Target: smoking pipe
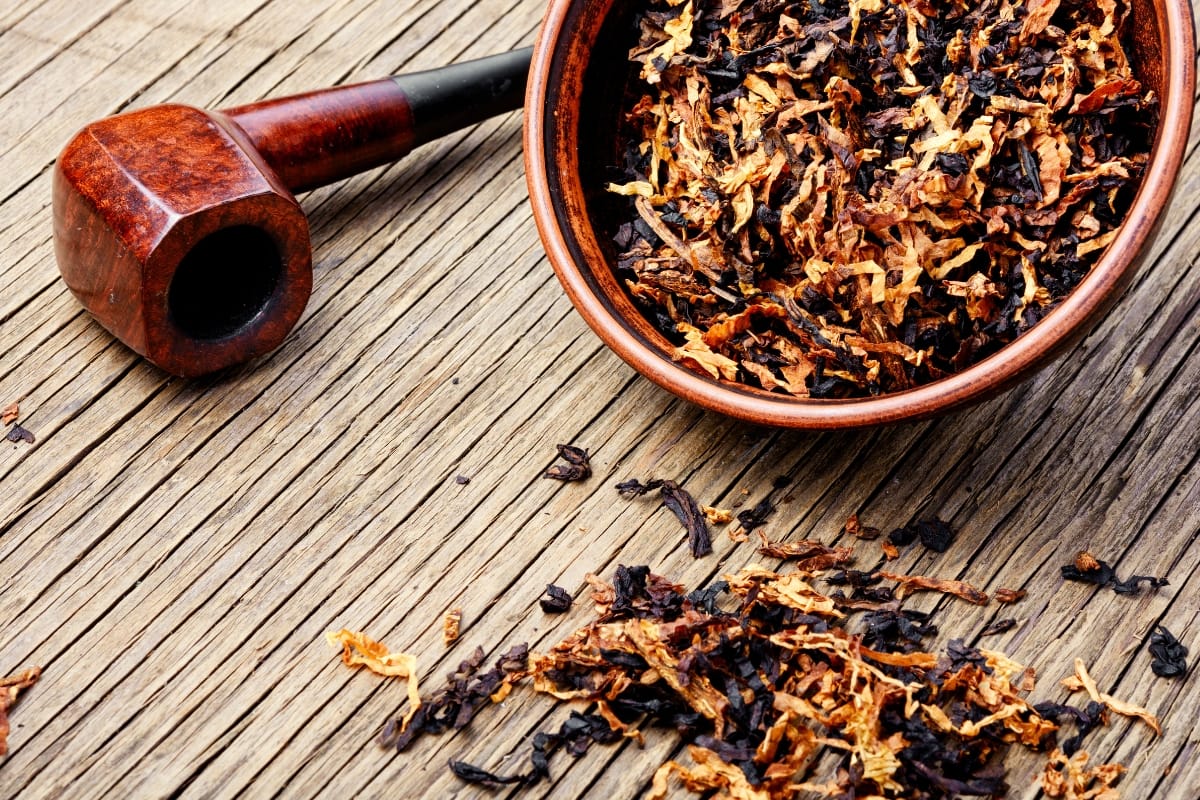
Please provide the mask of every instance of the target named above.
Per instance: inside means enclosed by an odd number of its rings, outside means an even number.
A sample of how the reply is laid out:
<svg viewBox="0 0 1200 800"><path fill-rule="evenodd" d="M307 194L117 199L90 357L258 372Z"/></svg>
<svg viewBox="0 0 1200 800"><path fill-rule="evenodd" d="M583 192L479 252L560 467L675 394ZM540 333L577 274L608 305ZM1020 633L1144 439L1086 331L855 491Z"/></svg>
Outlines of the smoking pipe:
<svg viewBox="0 0 1200 800"><path fill-rule="evenodd" d="M194 377L254 358L277 347L300 317L313 287L307 218L293 195L401 158L419 145L492 116L522 107L532 49L525 49L443 68L251 104L217 112L170 104L134 111L89 124L72 139L56 162L53 195L55 252L64 281L88 311L116 337L165 371Z"/></svg>

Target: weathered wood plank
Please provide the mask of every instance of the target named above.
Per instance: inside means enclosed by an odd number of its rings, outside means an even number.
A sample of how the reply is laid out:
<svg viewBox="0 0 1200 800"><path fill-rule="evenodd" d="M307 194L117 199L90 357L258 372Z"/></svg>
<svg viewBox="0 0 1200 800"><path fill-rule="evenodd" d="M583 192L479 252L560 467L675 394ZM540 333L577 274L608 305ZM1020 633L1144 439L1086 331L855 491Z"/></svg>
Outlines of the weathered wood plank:
<svg viewBox="0 0 1200 800"><path fill-rule="evenodd" d="M257 364L197 383L172 380L132 357L82 314L56 279L49 235L47 166L67 136L86 120L127 107L177 99L211 107L473 57L529 42L543 7L539 1L346 0L323 8L272 0L197 16L168 0L97 4L71 19L53 0L9 6L0 21L0 281L0 404L17 398L39 445L0 447L1 668L44 663L46 676L18 707L0 785L6 796L168 796L409 794L474 796L443 769L450 756L514 771L525 761L530 736L566 714L524 690L481 716L473 729L393 755L368 744L384 719L404 705L400 686L341 668L323 631L358 627L418 656L427 687L478 644L493 654L519 640L546 648L589 617L583 576L638 562L693 586L762 557L718 531L713 558L691 560L676 521L652 500L619 500L611 484L628 477L674 477L712 505L758 502L779 474L792 478L767 529L770 537L835 540L848 513L884 528L936 513L962 528L960 541L942 557L906 552L897 569L1028 589L1024 602L1004 611L921 597L914 605L937 613L943 634L1006 650L1040 669L1036 699L1065 697L1056 684L1079 655L1106 689L1161 714L1166 734L1159 741L1124 719L1088 739L1095 757L1127 762L1126 796L1200 796L1200 768L1192 764L1199 701L1185 684L1150 679L1143 639L1157 622L1195 643L1200 481L1196 377L1200 172L1196 129L1184 176L1139 281L1106 322L1069 356L1020 389L951 418L879 431L816 435L759 430L698 411L636 377L586 330L550 274L524 202L517 117L495 120L426 148L407 161L307 195L316 251L315 296L286 346ZM596 748L581 761L555 756L553 781L524 796L635 797L678 742L654 731L646 747ZM1134 599L1062 581L1057 568L1086 546L1127 573L1170 574L1172 586ZM596 475L584 484L562 485L538 478L560 441L591 448ZM563 619L544 616L535 601L548 582L567 586L581 602ZM1013 754L1014 796L1031 797L1038 756ZM441 644L440 619L452 605L464 608L463 638L450 649ZM991 619L1011 611L1023 625L990 641L976 635ZM872 563L877 545L860 543L861 561Z"/></svg>

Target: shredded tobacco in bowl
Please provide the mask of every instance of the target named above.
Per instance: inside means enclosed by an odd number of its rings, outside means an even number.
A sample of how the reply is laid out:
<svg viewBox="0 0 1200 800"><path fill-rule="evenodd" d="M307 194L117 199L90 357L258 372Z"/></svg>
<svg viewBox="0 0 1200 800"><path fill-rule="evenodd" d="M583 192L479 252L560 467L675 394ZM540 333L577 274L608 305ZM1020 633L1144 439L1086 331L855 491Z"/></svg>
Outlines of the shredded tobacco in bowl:
<svg viewBox="0 0 1200 800"><path fill-rule="evenodd" d="M675 359L715 378L798 397L859 397L904 390L960 371L993 353L1038 322L1080 282L1115 237L1145 168L1157 120L1157 98L1137 81L1122 43L1130 6L1121 0L896 0L806 0L644 0L635 18L638 39L629 56L640 73L627 90L619 136L623 163L613 169L608 191L624 196L624 222L610 230L619 252L615 267L635 302L675 347Z"/></svg>

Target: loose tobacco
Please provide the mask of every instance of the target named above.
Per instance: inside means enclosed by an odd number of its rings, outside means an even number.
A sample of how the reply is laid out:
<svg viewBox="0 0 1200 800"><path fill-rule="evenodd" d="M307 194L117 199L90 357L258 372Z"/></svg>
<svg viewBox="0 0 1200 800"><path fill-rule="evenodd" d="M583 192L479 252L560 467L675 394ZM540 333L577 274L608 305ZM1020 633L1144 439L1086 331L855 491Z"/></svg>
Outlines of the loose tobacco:
<svg viewBox="0 0 1200 800"><path fill-rule="evenodd" d="M619 136L622 158L607 189L625 197L625 221L611 232L619 252L615 265L636 304L673 344L675 359L715 378L799 397L841 398L901 391L962 370L1000 349L1042 319L1080 282L1116 235L1144 171L1157 121L1157 98L1136 80L1122 42L1130 6L1123 0L986 0L975 4L946 0L805 0L643 0L630 59L641 72L628 88Z"/></svg>
<svg viewBox="0 0 1200 800"><path fill-rule="evenodd" d="M1081 661L1063 685L1070 691L1086 691L1092 700L1083 708L1051 703L1032 706L1023 697L1033 689L1033 671L999 653L952 640L943 653L925 652L920 641L937 632L926 613L901 608L890 589L874 600L827 596L814 587L814 572L781 573L751 567L692 593L641 566L618 567L610 583L589 575L597 618L541 654L517 645L486 671L480 649L448 677L445 687L385 726L380 741L403 751L419 736L464 727L487 704L505 700L520 681L558 699L590 704L586 712L574 712L558 729L533 736L527 768L506 775L455 759L448 766L459 779L484 786L529 785L550 778L550 754L561 748L578 757L593 744L640 738L648 727L670 728L686 741L691 764L669 761L657 771L648 797L663 798L675 776L692 792L753 800L817 796L937 799L964 796L1004 797L1007 787L1000 759L1013 744L1054 753L1041 779L1049 795L1072 797L1073 787L1099 785L1109 793L1122 768L1114 765L1085 769L1082 737L1107 721L1109 712L1138 717L1157 730L1157 720L1145 710L1100 693ZM855 586L857 597L878 581L878 575L847 570L827 577ZM1074 721L1074 735L1058 744L1059 720ZM863 610L861 633L848 631L848 614Z"/></svg>

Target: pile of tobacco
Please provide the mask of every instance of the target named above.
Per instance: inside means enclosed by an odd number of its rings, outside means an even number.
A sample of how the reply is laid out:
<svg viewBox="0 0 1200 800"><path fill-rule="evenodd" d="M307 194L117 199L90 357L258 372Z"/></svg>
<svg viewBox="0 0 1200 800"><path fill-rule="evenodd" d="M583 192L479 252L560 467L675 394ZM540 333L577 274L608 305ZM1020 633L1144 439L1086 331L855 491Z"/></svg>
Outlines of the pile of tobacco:
<svg viewBox="0 0 1200 800"><path fill-rule="evenodd" d="M1157 121L1157 99L1136 80L1123 44L1129 12L1127 0L895 0L645 0L636 18L639 39L630 56L640 74L627 92L619 137L622 159L608 187L628 209L615 232L618 273L645 314L675 346L675 359L718 378L800 397L837 398L899 391L960 371L994 352L1039 321L1080 282L1116 234L1144 171Z"/></svg>
<svg viewBox="0 0 1200 800"><path fill-rule="evenodd" d="M458 760L449 765L458 778L481 785L530 784L550 777L550 755L560 748L579 757L593 744L641 738L651 725L675 730L688 745L691 765L668 761L656 773L649 797L664 798L674 778L690 791L743 800L804 797L933 799L964 796L1002 797L1008 792L1001 759L1013 743L1049 754L1041 783L1048 796L1112 799L1122 767L1113 763L1089 767L1081 739L1115 713L1140 717L1157 730L1157 721L1146 711L1101 693L1081 662L1064 685L1071 691L1087 691L1093 702L1082 708L1051 703L1032 706L1023 698L1034 686L1034 672L1002 655L953 640L942 655L923 651L920 640L937 632L927 614L903 609L890 590L830 574L835 583L857 585L853 596L823 594L813 587L815 574L804 570L783 574L753 567L692 593L643 567L619 567L611 584L589 575L598 617L542 655L518 644L488 668L481 649L460 665L441 690L411 705L405 717L388 723L380 741L403 751L422 735L466 727L484 707L507 698L516 683L528 680L538 692L591 705L584 714L576 710L558 729L534 736L528 769L504 776ZM382 673L412 675L412 664L359 634L337 633L347 664L365 664ZM1058 743L1059 718L1073 723L1073 735ZM857 634L847 629L851 615L860 614Z"/></svg>

